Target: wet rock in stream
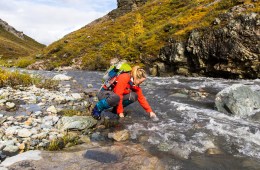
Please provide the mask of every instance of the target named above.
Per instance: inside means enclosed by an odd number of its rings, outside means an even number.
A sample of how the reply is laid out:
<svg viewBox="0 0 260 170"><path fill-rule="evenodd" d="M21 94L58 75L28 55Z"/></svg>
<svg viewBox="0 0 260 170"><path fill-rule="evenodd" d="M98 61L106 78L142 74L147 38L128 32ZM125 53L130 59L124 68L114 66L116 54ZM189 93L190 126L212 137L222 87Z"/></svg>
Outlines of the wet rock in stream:
<svg viewBox="0 0 260 170"><path fill-rule="evenodd" d="M218 110L219 111L228 114L237 115L243 117L254 115L257 110L260 109L260 92L256 91L254 91L249 87L245 85L239 84L235 84L231 86L224 89L216 95L216 98L215 103Z"/></svg>
<svg viewBox="0 0 260 170"><path fill-rule="evenodd" d="M130 136L130 132L127 130L121 130L123 131L118 131L111 133L108 134L108 138L112 138L117 141L123 141L128 140Z"/></svg>

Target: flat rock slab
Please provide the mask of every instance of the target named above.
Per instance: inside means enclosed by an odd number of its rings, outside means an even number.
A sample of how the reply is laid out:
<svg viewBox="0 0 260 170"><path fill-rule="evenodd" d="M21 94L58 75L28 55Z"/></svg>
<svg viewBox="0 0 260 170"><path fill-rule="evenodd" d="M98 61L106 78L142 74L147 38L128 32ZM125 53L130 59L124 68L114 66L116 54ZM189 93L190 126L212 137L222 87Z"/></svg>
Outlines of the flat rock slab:
<svg viewBox="0 0 260 170"><path fill-rule="evenodd" d="M151 169L161 170L166 169L158 158L150 154L143 148L139 145L133 144L120 143L116 143L111 146L103 146L103 147L91 144L89 145L81 145L71 148L67 150L54 152L42 151L41 154L42 159L38 160L22 161L14 164L8 167L8 169L13 170L21 170L19 169L28 170L32 170L30 169L39 170L45 169L60 170L83 170L104 169L126 169L131 170L137 169L144 170Z"/></svg>

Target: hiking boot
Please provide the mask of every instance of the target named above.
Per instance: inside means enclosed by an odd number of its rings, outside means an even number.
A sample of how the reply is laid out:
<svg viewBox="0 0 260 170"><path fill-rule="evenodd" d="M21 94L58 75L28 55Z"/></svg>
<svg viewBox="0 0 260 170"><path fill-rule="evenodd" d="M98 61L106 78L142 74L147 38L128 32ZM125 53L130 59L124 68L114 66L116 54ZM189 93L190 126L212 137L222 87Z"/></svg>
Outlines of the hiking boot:
<svg viewBox="0 0 260 170"><path fill-rule="evenodd" d="M106 98L105 98L101 100L95 105L95 106L92 111L92 117L98 120L102 119L101 118L101 112L106 109L110 108L110 107L107 102Z"/></svg>
<svg viewBox="0 0 260 170"><path fill-rule="evenodd" d="M92 112L92 116L94 119L99 120L101 119L101 111L99 111L97 105L93 108Z"/></svg>

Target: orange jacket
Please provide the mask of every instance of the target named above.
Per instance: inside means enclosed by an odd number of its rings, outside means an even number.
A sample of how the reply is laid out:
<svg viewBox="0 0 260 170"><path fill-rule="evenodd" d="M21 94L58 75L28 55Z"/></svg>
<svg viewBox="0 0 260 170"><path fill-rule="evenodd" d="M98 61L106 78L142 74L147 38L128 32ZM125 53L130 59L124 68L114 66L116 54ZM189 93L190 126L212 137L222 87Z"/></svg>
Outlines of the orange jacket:
<svg viewBox="0 0 260 170"><path fill-rule="evenodd" d="M121 73L116 79L117 83L114 88L113 90L118 96L119 94L120 100L117 107L117 113L123 113L123 103L122 105L123 99L123 95L129 94L132 91L136 92L136 93L138 96L138 101L143 108L148 112L152 112L152 110L149 104L144 96L140 87L138 86L131 85L129 84L131 77L129 73Z"/></svg>

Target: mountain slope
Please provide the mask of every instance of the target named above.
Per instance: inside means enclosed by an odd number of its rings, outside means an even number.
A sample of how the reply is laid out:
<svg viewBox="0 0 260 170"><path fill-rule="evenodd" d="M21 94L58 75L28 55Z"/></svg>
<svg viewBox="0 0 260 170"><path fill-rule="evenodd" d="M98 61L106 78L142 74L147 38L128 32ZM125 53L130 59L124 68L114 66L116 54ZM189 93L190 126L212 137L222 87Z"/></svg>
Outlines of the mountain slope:
<svg viewBox="0 0 260 170"><path fill-rule="evenodd" d="M76 65L83 69L90 69L92 70L104 68L108 63L109 59L119 56L132 62L146 64L146 66L152 66L157 59L161 49L173 40L178 41L186 42L192 30L209 28L219 15L231 10L235 5L248 5L242 13L259 12L259 1L250 0L150 0L139 6L132 3L130 7L132 11L114 18L108 15L68 35L44 49L43 54L45 57L45 63L49 69L60 66ZM225 26L225 21L219 25L213 27L220 27ZM128 2L134 2L130 0Z"/></svg>
<svg viewBox="0 0 260 170"><path fill-rule="evenodd" d="M5 60L6 59L16 59L20 57L24 57L28 56L37 51L45 47L45 46L37 42L31 38L27 36L21 32L17 31L12 27L7 24L7 23L0 19L0 53L1 59Z"/></svg>

